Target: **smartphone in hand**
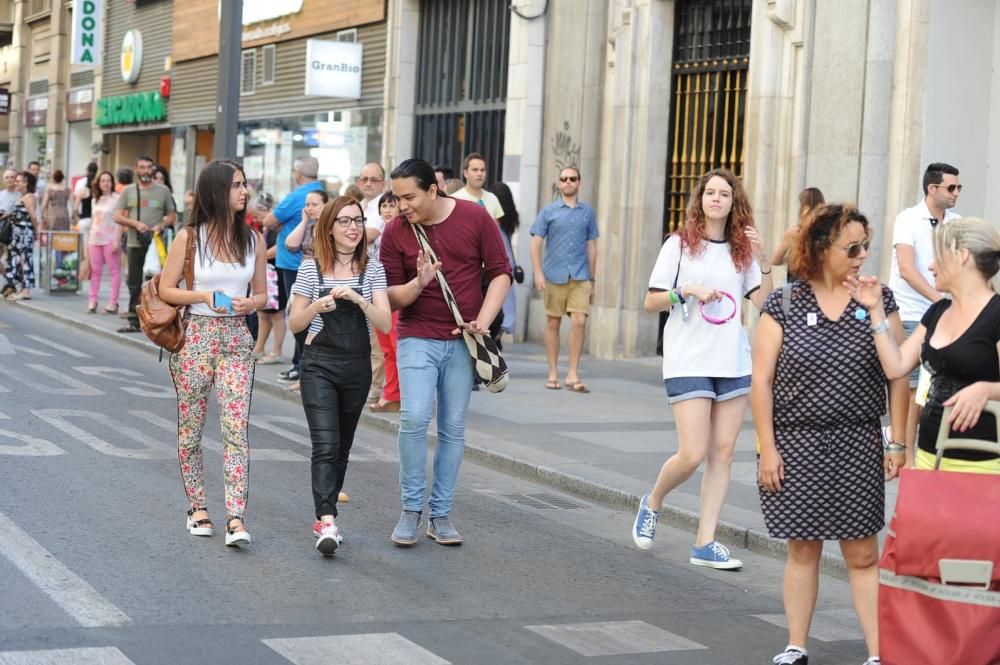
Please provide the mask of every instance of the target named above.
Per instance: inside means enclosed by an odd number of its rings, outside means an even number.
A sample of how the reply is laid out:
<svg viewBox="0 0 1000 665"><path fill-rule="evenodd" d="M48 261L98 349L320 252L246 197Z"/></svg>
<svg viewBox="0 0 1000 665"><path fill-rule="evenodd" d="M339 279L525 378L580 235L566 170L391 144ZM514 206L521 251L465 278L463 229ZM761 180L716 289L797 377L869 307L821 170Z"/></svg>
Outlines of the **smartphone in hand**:
<svg viewBox="0 0 1000 665"><path fill-rule="evenodd" d="M213 307L217 308L225 308L230 314L234 314L233 305L233 299L224 293L216 291L218 292L213 292Z"/></svg>

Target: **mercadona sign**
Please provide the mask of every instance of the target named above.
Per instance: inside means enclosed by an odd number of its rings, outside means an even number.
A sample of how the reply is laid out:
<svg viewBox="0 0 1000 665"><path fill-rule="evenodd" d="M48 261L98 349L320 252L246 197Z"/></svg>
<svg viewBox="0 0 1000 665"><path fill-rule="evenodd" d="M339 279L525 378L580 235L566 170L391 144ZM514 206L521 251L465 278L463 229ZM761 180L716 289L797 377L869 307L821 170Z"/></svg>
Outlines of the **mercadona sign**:
<svg viewBox="0 0 1000 665"><path fill-rule="evenodd" d="M103 126L144 123L163 121L167 119L167 109L163 98L158 91L147 91L126 95L100 98L97 102L96 125Z"/></svg>
<svg viewBox="0 0 1000 665"><path fill-rule="evenodd" d="M103 0L74 0L72 15L73 19L71 64L101 65L101 35L103 8Z"/></svg>

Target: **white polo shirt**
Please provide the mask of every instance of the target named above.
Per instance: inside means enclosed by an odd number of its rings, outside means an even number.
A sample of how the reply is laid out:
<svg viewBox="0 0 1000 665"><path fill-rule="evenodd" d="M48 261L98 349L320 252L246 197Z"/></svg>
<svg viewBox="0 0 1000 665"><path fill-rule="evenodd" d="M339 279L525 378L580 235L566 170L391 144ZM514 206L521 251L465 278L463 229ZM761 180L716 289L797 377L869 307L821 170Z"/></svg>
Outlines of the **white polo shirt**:
<svg viewBox="0 0 1000 665"><path fill-rule="evenodd" d="M933 286L934 278L929 268L934 258L932 216L923 198L918 204L899 213L893 225L893 249L891 271L889 284L900 310L901 321L919 321L932 303L909 285L901 276L895 246L902 244L913 246L916 268L926 281ZM961 216L947 209L944 214L943 224Z"/></svg>
<svg viewBox="0 0 1000 665"><path fill-rule="evenodd" d="M379 201L382 195L380 194L371 199L367 204L363 204L363 212L366 218L365 224L366 228L376 228L379 232L379 236L368 247L369 258L378 262L380 254L381 235L385 227L385 223L379 211Z"/></svg>

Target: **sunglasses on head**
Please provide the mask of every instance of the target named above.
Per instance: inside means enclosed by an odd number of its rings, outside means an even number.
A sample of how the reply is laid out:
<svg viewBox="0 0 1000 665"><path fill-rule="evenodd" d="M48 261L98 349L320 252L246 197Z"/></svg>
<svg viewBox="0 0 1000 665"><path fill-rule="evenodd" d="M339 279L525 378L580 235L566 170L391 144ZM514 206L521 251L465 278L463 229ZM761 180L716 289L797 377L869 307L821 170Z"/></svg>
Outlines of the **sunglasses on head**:
<svg viewBox="0 0 1000 665"><path fill-rule="evenodd" d="M580 179L579 178L578 176L564 176L566 177L561 177L559 178L560 182L576 182Z"/></svg>
<svg viewBox="0 0 1000 665"><path fill-rule="evenodd" d="M956 190L960 193L964 187L960 184L952 184L945 186L941 184L935 184L936 187L940 188L944 188L950 193L955 193Z"/></svg>

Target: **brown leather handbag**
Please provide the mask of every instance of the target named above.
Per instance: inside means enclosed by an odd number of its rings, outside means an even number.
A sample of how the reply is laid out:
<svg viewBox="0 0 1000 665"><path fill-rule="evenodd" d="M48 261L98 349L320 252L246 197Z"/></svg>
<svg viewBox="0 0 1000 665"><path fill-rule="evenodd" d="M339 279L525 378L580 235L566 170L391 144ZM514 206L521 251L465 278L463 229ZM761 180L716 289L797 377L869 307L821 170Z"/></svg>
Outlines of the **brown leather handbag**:
<svg viewBox="0 0 1000 665"><path fill-rule="evenodd" d="M159 295L160 274L157 274L143 284L140 294L140 302L136 309L141 329L150 340L168 352L175 353L183 348L185 341L185 331L184 324L187 312L187 306L173 306L163 301ZM193 290L194 272L195 233L188 229L183 271L183 276L187 290Z"/></svg>

